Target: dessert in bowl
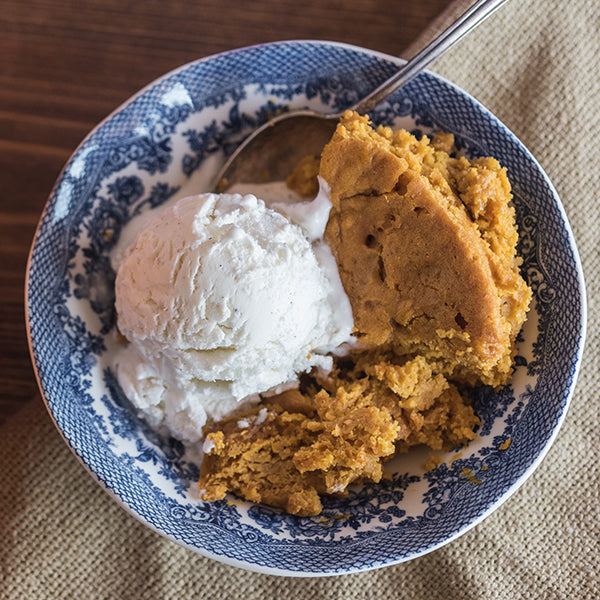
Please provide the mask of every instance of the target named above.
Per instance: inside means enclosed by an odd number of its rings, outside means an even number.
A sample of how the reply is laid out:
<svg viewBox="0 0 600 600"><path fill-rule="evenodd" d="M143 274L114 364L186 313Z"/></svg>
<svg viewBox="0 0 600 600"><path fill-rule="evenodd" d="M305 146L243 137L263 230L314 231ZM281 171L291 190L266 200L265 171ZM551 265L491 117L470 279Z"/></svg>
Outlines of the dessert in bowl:
<svg viewBox="0 0 600 600"><path fill-rule="evenodd" d="M386 463L386 476L376 484L367 482L350 488L347 498L325 497L319 516L300 517L229 495L211 503L199 499L196 490L201 458L189 447L139 418L117 380L113 362L120 343L115 332L114 295L115 272L109 261L127 222L175 199L206 192L222 160L250 130L278 111L307 106L341 111L389 76L398 65L395 59L362 49L325 42L286 42L239 50L191 63L156 81L115 112L85 139L65 168L47 204L32 250L27 285L28 319L33 359L46 404L65 440L105 489L138 518L170 539L210 557L253 570L288 575L340 574L383 566L416 557L454 539L483 518L518 488L544 456L560 427L572 393L583 346L585 309L582 274L575 245L558 196L543 171L514 135L472 98L441 78L425 72L370 115L373 122L408 129L419 136L441 130L454 134L458 149L468 157L493 156L508 170L519 235L518 252L522 259L521 274L534 292L529 316L517 339L514 374L502 389L478 388L473 394L473 407L480 423L467 446L435 453L416 447Z"/></svg>

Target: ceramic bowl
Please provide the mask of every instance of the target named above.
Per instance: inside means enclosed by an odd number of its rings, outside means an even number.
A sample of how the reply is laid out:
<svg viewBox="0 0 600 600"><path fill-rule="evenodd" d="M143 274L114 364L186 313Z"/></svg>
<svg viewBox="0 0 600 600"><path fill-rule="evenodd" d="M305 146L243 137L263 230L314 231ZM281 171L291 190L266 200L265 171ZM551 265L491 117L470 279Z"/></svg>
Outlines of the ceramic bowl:
<svg viewBox="0 0 600 600"><path fill-rule="evenodd" d="M126 102L87 136L64 168L42 215L31 252L27 283L27 319L33 363L48 410L68 445L103 488L136 517L156 531L187 548L229 564L271 574L313 576L356 572L405 561L440 547L475 525L507 499L537 467L558 433L573 391L582 353L585 327L585 295L580 261L562 205L550 181L531 154L501 122L465 92L432 73L423 73L370 115L375 122L405 127L418 133L442 130L454 133L461 149L471 156L495 156L509 171L519 227L522 273L535 292L532 309L520 337L515 373L510 384L497 394L486 388L475 393L474 404L482 423L469 447L443 453L444 462L432 471L425 468L429 451L419 448L387 464L394 477L381 483L352 488L349 498L326 500L322 516L302 519L231 497L211 504L197 500L194 490L200 464L178 441L156 434L137 418L116 382L110 359L115 348L114 277L108 258L125 222L171 198L204 191L219 165L244 136L274 113L302 106L336 112L347 107L391 75L401 62L397 59L357 47L327 42L304 41L269 44L227 52L190 63L162 77Z"/></svg>

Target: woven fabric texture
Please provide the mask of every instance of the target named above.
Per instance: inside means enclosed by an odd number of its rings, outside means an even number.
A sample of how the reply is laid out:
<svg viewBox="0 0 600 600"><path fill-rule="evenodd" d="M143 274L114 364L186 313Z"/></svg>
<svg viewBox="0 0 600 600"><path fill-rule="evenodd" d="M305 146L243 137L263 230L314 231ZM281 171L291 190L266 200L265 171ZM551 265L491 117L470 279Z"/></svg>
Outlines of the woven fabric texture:
<svg viewBox="0 0 600 600"><path fill-rule="evenodd" d="M600 176L595 167L600 161L596 134L600 129L600 11L596 0L548 1L516 0L509 3L435 64L432 70L455 82L482 102L518 136L539 160L560 194L582 257L588 293L588 334L582 369L567 420L546 459L519 491L487 519L454 542L419 559L375 571L329 578L284 578L251 573L206 559L174 544L146 528L108 497L78 463L56 430L40 399L31 402L0 428L0 598L179 599L268 598L325 599L360 598L425 598L429 600L544 598L600 598L600 451L597 390L600 386L600 308L599 202ZM459 0L421 37L421 44L470 3Z"/></svg>

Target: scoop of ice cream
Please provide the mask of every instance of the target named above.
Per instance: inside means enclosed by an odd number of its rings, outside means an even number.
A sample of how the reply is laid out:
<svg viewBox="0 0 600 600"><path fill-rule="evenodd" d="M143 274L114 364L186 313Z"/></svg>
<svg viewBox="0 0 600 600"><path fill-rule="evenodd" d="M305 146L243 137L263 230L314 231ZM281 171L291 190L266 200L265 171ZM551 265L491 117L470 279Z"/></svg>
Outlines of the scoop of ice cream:
<svg viewBox="0 0 600 600"><path fill-rule="evenodd" d="M325 354L350 339L352 324L351 310L345 294L340 302L340 277L332 272L321 243L312 244L303 230L250 194L206 194L182 199L147 222L123 256L116 278L116 307L118 328L130 343L118 359L118 378L127 396L144 413L153 426L166 426L175 436L192 441L199 439L207 416L218 419L257 394L295 381L297 374L315 367L331 368L331 357Z"/></svg>

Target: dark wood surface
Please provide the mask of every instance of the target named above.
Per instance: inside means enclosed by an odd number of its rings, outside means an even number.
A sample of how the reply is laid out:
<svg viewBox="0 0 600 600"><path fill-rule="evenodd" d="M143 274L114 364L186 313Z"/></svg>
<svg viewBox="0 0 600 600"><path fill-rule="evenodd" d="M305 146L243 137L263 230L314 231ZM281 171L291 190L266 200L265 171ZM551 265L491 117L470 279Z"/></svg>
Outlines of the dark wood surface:
<svg viewBox="0 0 600 600"><path fill-rule="evenodd" d="M398 56L448 4L451 0L310 0L306 2L287 0L0 0L0 422L34 394L37 388L29 357L24 314L24 283L28 252L40 214L62 166L87 132L129 96L161 74L194 59L241 46L286 39L327 39L355 44Z"/></svg>

